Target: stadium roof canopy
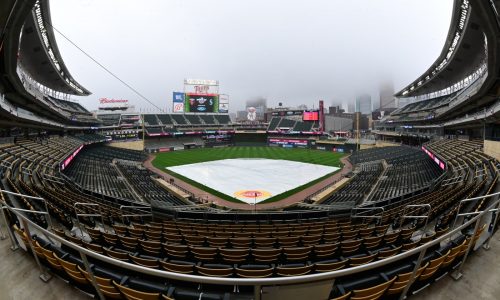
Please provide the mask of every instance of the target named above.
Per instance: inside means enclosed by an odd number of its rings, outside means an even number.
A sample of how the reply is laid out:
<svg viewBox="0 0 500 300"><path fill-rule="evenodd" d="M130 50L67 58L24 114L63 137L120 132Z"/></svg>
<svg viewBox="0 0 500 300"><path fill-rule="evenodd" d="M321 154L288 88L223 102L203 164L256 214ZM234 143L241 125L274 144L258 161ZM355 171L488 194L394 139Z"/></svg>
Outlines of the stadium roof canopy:
<svg viewBox="0 0 500 300"><path fill-rule="evenodd" d="M496 55L496 53L490 53L491 47L485 47L485 26L488 26L487 20L480 18L483 14L481 5L478 4L479 0L455 0L450 27L442 52L432 65L420 77L394 95L400 97L410 97L424 95L443 90L459 82L470 75L472 71L477 70L481 64L485 63L487 56ZM483 2L488 3L491 1L484 1Z"/></svg>
<svg viewBox="0 0 500 300"><path fill-rule="evenodd" d="M67 69L59 52L51 25L49 6L49 0L1 0L0 5L0 75L0 99L7 101L0 112L2 116L0 122L11 126L35 124L42 126L61 126L56 124L63 124L62 126L89 126L71 117L72 112L64 112L48 100L49 96L60 99L68 99L70 95L90 95L89 91L76 82ZM19 113L32 119L28 121L19 117Z"/></svg>
<svg viewBox="0 0 500 300"><path fill-rule="evenodd" d="M90 92L81 85L72 77L63 60L58 48L51 23L49 0L36 1L36 2L31 12L27 17L23 27L20 44L18 60L23 69L35 80L45 86L55 91L73 95L90 95Z"/></svg>

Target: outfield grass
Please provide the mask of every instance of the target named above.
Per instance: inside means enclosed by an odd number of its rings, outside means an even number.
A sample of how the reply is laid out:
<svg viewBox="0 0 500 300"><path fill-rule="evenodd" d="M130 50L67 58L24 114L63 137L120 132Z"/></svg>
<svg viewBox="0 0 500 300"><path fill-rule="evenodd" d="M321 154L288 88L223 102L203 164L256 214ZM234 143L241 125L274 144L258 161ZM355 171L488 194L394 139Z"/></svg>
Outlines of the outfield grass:
<svg viewBox="0 0 500 300"><path fill-rule="evenodd" d="M344 154L306 149L292 149L273 147L229 147L227 148L208 148L158 153L152 163L157 168L182 180L192 185L218 197L233 202L244 203L244 202L210 188L174 172L165 169L167 167L218 160L237 158L255 158L280 159L308 163L338 167L343 168L339 160ZM265 200L259 203L266 203L278 201L283 199L313 185L330 176L335 172L291 190Z"/></svg>

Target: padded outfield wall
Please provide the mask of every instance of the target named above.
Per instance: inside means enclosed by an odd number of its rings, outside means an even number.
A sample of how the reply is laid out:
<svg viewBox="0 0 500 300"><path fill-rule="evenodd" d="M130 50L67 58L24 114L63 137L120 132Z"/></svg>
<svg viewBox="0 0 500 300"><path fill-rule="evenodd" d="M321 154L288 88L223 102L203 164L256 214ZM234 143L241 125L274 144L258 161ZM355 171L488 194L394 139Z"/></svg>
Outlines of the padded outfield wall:
<svg viewBox="0 0 500 300"><path fill-rule="evenodd" d="M243 132L241 133L236 133L234 137L234 142L235 146L266 146L267 144L267 133L251 133Z"/></svg>
<svg viewBox="0 0 500 300"><path fill-rule="evenodd" d="M161 137L147 137L145 141L145 149L149 152L161 152L178 150L182 150L185 144L193 144L194 148L204 147L209 148L213 147L234 146L243 146L260 147L265 146L289 148L304 148L313 149L331 152L350 153L356 151L356 144L348 144L343 142L327 140L317 139L317 135L313 137L301 135L281 135L273 134L271 135L264 131L260 132L242 132L240 131L233 134L229 137L225 139L209 140L206 135L177 136Z"/></svg>

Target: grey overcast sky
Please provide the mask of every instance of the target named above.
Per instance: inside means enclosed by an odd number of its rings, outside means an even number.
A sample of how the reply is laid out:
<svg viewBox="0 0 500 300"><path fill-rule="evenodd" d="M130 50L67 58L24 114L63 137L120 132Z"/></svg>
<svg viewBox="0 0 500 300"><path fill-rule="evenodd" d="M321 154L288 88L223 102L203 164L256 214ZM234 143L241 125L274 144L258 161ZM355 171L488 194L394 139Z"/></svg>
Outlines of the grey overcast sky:
<svg viewBox="0 0 500 300"><path fill-rule="evenodd" d="M220 80L220 92L230 95L230 112L242 109L246 100L258 97L267 97L269 107L281 102L288 107L303 104L316 106L319 99L325 100L327 105L337 102L353 101L356 94L367 92L372 95L373 102L378 102L378 85L386 79L393 80L396 91L402 88L424 72L434 61L442 50L450 24L453 0L291 0L285 1L269 0L50 0L53 26L92 56L163 109L171 109L173 91L182 91L184 78ZM100 97L129 99L136 108L150 110L151 106L101 69L62 37L56 33L57 41L65 63L76 80L94 93L88 97L74 97L89 109L96 109Z"/></svg>

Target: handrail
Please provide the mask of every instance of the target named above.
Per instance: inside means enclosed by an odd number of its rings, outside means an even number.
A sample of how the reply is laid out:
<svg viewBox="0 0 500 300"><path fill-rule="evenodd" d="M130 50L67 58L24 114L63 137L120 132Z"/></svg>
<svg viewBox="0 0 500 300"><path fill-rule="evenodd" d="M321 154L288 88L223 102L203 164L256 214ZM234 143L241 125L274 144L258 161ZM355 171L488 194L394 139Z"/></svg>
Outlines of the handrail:
<svg viewBox="0 0 500 300"><path fill-rule="evenodd" d="M80 216L85 217L100 217L103 228L103 230L106 230L104 220L102 214L96 214L98 213L90 214L82 213L78 213L78 206L99 206L98 204L94 203L86 203L78 202L74 204L74 208L76 217L76 220L78 224L78 229L79 227L82 238L83 236L83 232L79 218Z"/></svg>
<svg viewBox="0 0 500 300"><path fill-rule="evenodd" d="M411 205L407 205L404 207L403 214L400 220L400 229L403 225L404 219L421 219L425 218L425 223L423 227L424 232L423 233L424 235L427 226L429 217L432 210L431 205L429 204L415 204ZM407 209L409 208L427 208L427 214L425 215L406 215Z"/></svg>
<svg viewBox="0 0 500 300"><path fill-rule="evenodd" d="M144 217L148 216L152 217L153 215L152 206L143 206L125 205L121 205L119 209L121 213L122 224L123 223L125 223L125 217ZM134 213L124 214L123 211L124 207L126 209L131 209L141 213ZM146 208L147 212L143 210L141 210Z"/></svg>
<svg viewBox="0 0 500 300"><path fill-rule="evenodd" d="M381 219L382 219L385 212L385 209L382 207L355 207L351 209L351 214L350 219L357 218L364 218L362 219L368 218L377 219L379 223ZM380 215L374 214L376 215L366 215L362 213L365 212L375 211L377 210L381 210L381 211ZM354 212L360 210L362 211L358 214Z"/></svg>
<svg viewBox="0 0 500 300"><path fill-rule="evenodd" d="M121 268L163 278L199 283L221 285L254 285L256 289L264 285L286 285L328 280L332 280L338 277L350 275L360 272L366 271L408 258L419 253L422 258L424 251L459 233L464 229L476 222L476 229L480 219L487 213L496 206L500 204L500 199L497 199L492 205L460 226L424 244L403 253L367 264L340 270L329 272L290 277L252 278L223 278L184 274L148 268L122 261L117 260L84 248L65 239L41 227L22 214L18 212L11 207L4 203L6 209L8 209L24 221L23 223L28 224L34 227L60 243L76 250L82 255L88 256ZM484 198L488 198L500 194L500 192L491 194L477 197L477 199Z"/></svg>
<svg viewBox="0 0 500 300"><path fill-rule="evenodd" d="M13 251L17 250L18 249L18 245L13 233L8 224L6 214L5 216L4 205L3 203L0 199L0 207L2 220L5 225L6 226L8 235L11 242L11 247L9 248ZM7 237L1 237L2 240L6 238ZM2 230L2 234L3 236L3 232ZM0 198L1 199L3 199L4 198Z"/></svg>
<svg viewBox="0 0 500 300"><path fill-rule="evenodd" d="M491 197L495 196L500 195L500 192L496 192L496 193L489 194L487 195L470 198L461 200L459 203L456 216L455 217L452 228L453 227L455 227L457 221L459 216L465 216L459 213L462 206L462 204L475 201L482 199ZM484 212L490 209L486 209L482 211Z"/></svg>
<svg viewBox="0 0 500 300"><path fill-rule="evenodd" d="M441 187L444 187L456 184L456 183L463 182L465 178L464 179L465 175L462 175L458 176L444 180L447 182L443 182L441 185Z"/></svg>
<svg viewBox="0 0 500 300"><path fill-rule="evenodd" d="M53 228L52 223L53 225L52 221L51 216L48 209L47 201L43 198L34 196L26 195L9 191L1 189L0 188L0 193L4 193L15 196L26 198L43 202L45 207L45 211L47 216L48 228L52 229ZM28 212L37 214L38 211L25 210Z"/></svg>

